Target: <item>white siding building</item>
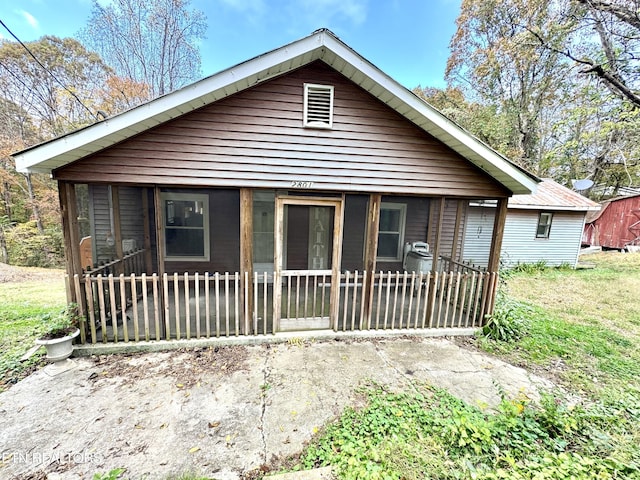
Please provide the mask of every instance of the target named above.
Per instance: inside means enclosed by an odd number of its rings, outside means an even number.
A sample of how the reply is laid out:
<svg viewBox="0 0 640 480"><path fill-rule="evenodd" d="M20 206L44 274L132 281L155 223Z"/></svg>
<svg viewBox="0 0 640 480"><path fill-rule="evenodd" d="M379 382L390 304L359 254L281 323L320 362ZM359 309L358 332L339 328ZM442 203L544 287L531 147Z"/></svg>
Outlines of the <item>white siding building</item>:
<svg viewBox="0 0 640 480"><path fill-rule="evenodd" d="M509 200L501 253L501 264L506 267L524 263L535 263L541 261L551 266L558 266L563 264L576 265L580 248L586 212L601 208L598 204L550 179L543 179L535 193L528 195L514 195ZM487 265L489 248L495 214L495 204L484 202L472 202L469 207L464 242L464 261L483 267Z"/></svg>

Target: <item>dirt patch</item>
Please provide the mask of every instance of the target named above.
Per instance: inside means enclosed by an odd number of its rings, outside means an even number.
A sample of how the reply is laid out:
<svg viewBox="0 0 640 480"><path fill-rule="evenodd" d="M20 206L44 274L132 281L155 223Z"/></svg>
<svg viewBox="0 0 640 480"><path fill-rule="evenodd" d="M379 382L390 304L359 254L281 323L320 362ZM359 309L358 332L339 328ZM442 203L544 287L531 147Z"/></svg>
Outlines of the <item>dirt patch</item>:
<svg viewBox="0 0 640 480"><path fill-rule="evenodd" d="M190 388L197 384L205 374L209 375L213 372L228 375L241 370L247 370L248 350L243 346L230 346L226 347L215 347L188 349L182 349L163 353L163 361L150 363L147 356L143 354L124 355L126 354L97 356L94 360L95 364L101 371L92 375L89 379L95 382L105 378L120 378L127 382L131 382L154 375L170 376L174 378L179 388Z"/></svg>
<svg viewBox="0 0 640 480"><path fill-rule="evenodd" d="M0 283L6 283L13 282L18 283L23 282L45 280L58 280L64 276L64 270L60 269L52 269L33 267L26 267L16 266L0 263Z"/></svg>

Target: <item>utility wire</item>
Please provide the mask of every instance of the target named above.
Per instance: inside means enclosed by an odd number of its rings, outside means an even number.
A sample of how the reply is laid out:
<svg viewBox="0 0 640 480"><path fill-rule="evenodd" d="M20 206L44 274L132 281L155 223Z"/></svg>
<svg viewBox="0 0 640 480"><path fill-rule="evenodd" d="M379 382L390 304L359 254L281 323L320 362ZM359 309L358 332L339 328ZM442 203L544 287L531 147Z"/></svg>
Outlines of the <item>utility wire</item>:
<svg viewBox="0 0 640 480"><path fill-rule="evenodd" d="M66 115L62 114L56 110L56 108L52 106L48 100L42 97L39 92L35 93L33 88L28 85L17 75L7 66L0 61L0 67L4 68L13 78L21 84L28 90L32 92L35 96L51 110L60 117L70 124L74 124Z"/></svg>
<svg viewBox="0 0 640 480"><path fill-rule="evenodd" d="M24 43L14 34L4 22L0 18L0 23L9 33L30 55L38 64L66 91L78 101L87 112L93 117L94 113L87 107L75 93L70 90L44 65Z"/></svg>

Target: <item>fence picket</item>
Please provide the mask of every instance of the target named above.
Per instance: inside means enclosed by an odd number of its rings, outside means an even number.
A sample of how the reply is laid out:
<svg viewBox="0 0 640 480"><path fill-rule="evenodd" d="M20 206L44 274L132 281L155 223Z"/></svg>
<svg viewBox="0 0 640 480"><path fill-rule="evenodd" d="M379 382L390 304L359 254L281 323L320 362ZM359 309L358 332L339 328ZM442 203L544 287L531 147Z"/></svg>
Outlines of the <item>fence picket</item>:
<svg viewBox="0 0 640 480"><path fill-rule="evenodd" d="M113 336L113 342L118 343L117 311L116 306L116 295L113 274L109 274L108 279L108 287L110 306L111 319Z"/></svg>
<svg viewBox="0 0 640 480"><path fill-rule="evenodd" d="M102 339L103 343L108 343L107 327L105 305L105 298L103 284L103 278L100 273L97 278L98 297L99 301L100 314L100 318L102 335Z"/></svg>
<svg viewBox="0 0 640 480"><path fill-rule="evenodd" d="M99 328L102 342L109 342L193 338L217 336L265 335L271 333L269 291L272 287L268 272L249 274L245 272L205 274L186 272L182 274L174 273L171 285L168 275L147 274L80 276L68 277L67 286L80 299L78 308L86 341L97 342ZM449 272L346 272L340 276L341 283L337 300L342 310L337 319L332 319L332 328L344 331L391 329L408 329L482 326L483 316L494 307L498 273L482 273L461 267ZM305 271L296 271L286 275L282 288L288 291L283 296L288 303L281 308L292 318L320 319L325 316L328 283L326 274L317 276ZM371 313L365 303L367 284L370 289ZM252 298L241 295L241 291L249 292L253 288ZM215 327L210 318L215 315Z"/></svg>
<svg viewBox="0 0 640 480"><path fill-rule="evenodd" d="M133 323L134 329L134 338L137 343L140 339L139 334L139 327L138 302L135 272L130 275L132 298L132 309L134 317Z"/></svg>
<svg viewBox="0 0 640 480"><path fill-rule="evenodd" d="M199 339L201 338L200 315L200 290L199 275L197 271L194 275L194 284L195 306L195 320L196 338Z"/></svg>
<svg viewBox="0 0 640 480"><path fill-rule="evenodd" d="M209 272L206 272L204 280L205 302L205 318L206 338L210 338L211 334L210 313L210 284L209 286L210 279Z"/></svg>
<svg viewBox="0 0 640 480"><path fill-rule="evenodd" d="M184 292L185 314L185 331L186 339L191 339L191 328L190 305L190 296L189 277L188 272L184 272Z"/></svg>
<svg viewBox="0 0 640 480"><path fill-rule="evenodd" d="M148 309L148 300L147 281L146 274L142 272L141 279L141 287L143 302L143 308L144 328L145 340L148 341L150 340L150 329Z"/></svg>

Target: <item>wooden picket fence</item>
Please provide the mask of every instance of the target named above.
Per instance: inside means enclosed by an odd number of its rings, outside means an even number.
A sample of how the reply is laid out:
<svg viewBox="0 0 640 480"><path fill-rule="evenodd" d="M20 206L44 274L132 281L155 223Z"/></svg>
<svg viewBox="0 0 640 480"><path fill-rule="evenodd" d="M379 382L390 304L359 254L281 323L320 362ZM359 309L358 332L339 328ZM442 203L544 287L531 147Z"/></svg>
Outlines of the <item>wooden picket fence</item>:
<svg viewBox="0 0 640 480"><path fill-rule="evenodd" d="M80 342L85 343L126 342L259 335L270 335L283 329L286 321L273 318L273 301L274 289L272 273L254 273L253 278L237 273L194 273L154 275L139 274L76 275L67 282L78 300L82 320ZM482 326L486 314L493 310L498 274L471 269L448 272L420 273L394 272L348 272L341 274L337 290L338 314L331 319L330 310L331 275L299 272L283 278L281 316L296 319L293 324L302 328L329 328L335 331L404 330L409 333L418 329L455 328L476 328Z"/></svg>

